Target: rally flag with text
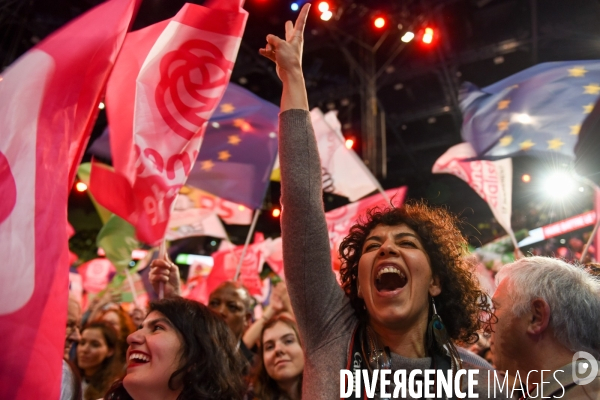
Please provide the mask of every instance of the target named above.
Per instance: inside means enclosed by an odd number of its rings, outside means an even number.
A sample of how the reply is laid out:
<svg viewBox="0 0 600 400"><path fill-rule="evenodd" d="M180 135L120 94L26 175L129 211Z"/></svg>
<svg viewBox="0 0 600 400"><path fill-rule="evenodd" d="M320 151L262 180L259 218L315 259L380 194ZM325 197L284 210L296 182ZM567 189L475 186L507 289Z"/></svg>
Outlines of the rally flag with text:
<svg viewBox="0 0 600 400"><path fill-rule="evenodd" d="M198 155L206 125L226 89L241 40L248 13L240 8L241 0L214 0L208 2L206 7L188 3L174 17L129 34L108 85L106 100L107 113L111 131L111 149L115 172L97 163L92 166L90 190L99 203L135 226L138 239L154 246L164 238L172 205L180 189L184 184Z"/></svg>
<svg viewBox="0 0 600 400"><path fill-rule="evenodd" d="M211 293L217 286L226 281L230 281L234 279L238 264L243 252L243 246L237 246L231 250L218 251L212 254L214 261L213 267L207 279L207 293ZM241 265L239 280L248 290L253 295L258 295L262 293L262 282L259 275L265 260L262 242L257 242L248 246Z"/></svg>
<svg viewBox="0 0 600 400"><path fill-rule="evenodd" d="M88 140L109 73L114 64L138 4L138 0L109 0L86 13L46 39L22 56L3 72L0 82L0 126L2 133L0 144L0 251L3 261L0 271L0 335L3 349L0 358L0 399L59 399L65 332L69 277L67 223L67 199L76 170Z"/></svg>
<svg viewBox="0 0 600 400"><path fill-rule="evenodd" d="M341 125L334 110L324 115L319 108L314 108L310 113L320 156L323 179L323 191L346 197L353 202L378 189L378 182L355 152L345 147L345 140L342 134Z"/></svg>
<svg viewBox="0 0 600 400"><path fill-rule="evenodd" d="M558 156L574 159L574 150L583 121L591 112L600 94L600 61L572 61L543 63L527 69L480 90L468 82L462 87L460 104L464 117L462 129L463 139L472 145L479 158L496 159L510 157L517 155Z"/></svg>
<svg viewBox="0 0 600 400"><path fill-rule="evenodd" d="M435 163L431 173L447 173L457 176L468 184L482 199L486 201L497 221L513 239L514 235L511 226L512 200L512 158L506 158L494 161L477 160L471 161L477 155L469 143L462 143L449 148Z"/></svg>

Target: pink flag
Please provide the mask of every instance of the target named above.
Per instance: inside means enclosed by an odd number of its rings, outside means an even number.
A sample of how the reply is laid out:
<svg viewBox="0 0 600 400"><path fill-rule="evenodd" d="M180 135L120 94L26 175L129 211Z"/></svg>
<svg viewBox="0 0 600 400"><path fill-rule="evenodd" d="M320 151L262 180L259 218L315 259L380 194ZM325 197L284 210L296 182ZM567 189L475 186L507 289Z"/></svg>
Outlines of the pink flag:
<svg viewBox="0 0 600 400"><path fill-rule="evenodd" d="M184 184L197 157L207 121L218 104L227 86L244 30L247 14L240 6L241 0L215 0L207 7L187 3L175 17L129 34L108 86L106 102L111 132L111 147L115 172L95 163L92 168L90 190L98 202L136 227L137 238L149 244L158 244L164 237L172 204L179 190Z"/></svg>
<svg viewBox="0 0 600 400"><path fill-rule="evenodd" d="M365 213L369 209L378 206L385 207L391 205L380 192L364 199L330 211L326 213L326 218L329 234L333 266L335 270L339 269L338 248L342 241L347 235L351 227L356 223L358 218ZM406 186L385 191L387 197L391 200L395 207L401 207L404 202L406 191Z"/></svg>
<svg viewBox="0 0 600 400"><path fill-rule="evenodd" d="M488 203L497 221L506 231L516 246L516 241L511 226L512 194L512 159L508 158L495 161L463 161L477 156L475 151L469 143L462 143L452 147L443 154L435 163L432 170L433 173L447 173L455 175L469 184L478 195Z"/></svg>
<svg viewBox="0 0 600 400"><path fill-rule="evenodd" d="M265 260L262 248L262 243L255 243L248 246L247 250L242 263L239 280L249 291L251 295L260 295L262 292L262 282L259 275ZM211 293L217 286L223 282L234 279L237 266L243 250L243 246L238 246L229 252L229 250L219 251L212 254L214 260L214 264L210 274L207 279L207 293Z"/></svg>
<svg viewBox="0 0 600 400"><path fill-rule="evenodd" d="M137 5L137 0L110 0L93 9L37 45L4 71L0 80L0 126L2 131L0 145L0 250L3 262L0 268L0 335L2 342L0 361L0 399L55 399L59 398L66 322L68 287L67 203L68 193L98 110L98 106L107 78L122 44Z"/></svg>

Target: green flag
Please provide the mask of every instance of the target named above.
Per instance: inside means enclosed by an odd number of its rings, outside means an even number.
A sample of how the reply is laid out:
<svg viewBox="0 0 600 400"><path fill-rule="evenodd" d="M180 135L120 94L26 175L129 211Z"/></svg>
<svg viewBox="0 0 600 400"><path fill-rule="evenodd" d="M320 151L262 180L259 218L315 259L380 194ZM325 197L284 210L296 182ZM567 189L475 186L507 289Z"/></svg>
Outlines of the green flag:
<svg viewBox="0 0 600 400"><path fill-rule="evenodd" d="M112 213L98 203L94 198L89 190L87 192L98 213L103 224L106 224L112 214ZM91 166L91 163L83 163L79 166L77 174L80 180L84 183L89 187Z"/></svg>
<svg viewBox="0 0 600 400"><path fill-rule="evenodd" d="M106 255L116 269L119 274L123 274L131 261L131 255L133 250L139 248L140 244L135 237L135 228L130 224L116 215L112 215L108 220L100 231L97 237L97 246L103 249Z"/></svg>

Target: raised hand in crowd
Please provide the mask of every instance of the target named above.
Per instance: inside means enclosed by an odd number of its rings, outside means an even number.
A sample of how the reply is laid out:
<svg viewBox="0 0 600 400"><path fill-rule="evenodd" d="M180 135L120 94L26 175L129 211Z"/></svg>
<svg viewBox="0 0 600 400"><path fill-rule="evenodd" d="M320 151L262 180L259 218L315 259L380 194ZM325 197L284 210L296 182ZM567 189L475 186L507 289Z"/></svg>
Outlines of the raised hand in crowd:
<svg viewBox="0 0 600 400"><path fill-rule="evenodd" d="M149 279L153 287L154 291L158 294L160 290L160 283L164 283L164 295L166 298L171 297L176 297L181 295L179 269L167 256L166 259L157 259L152 261L150 268Z"/></svg>
<svg viewBox="0 0 600 400"><path fill-rule="evenodd" d="M302 70L303 35L310 6L307 2L302 8L294 25L291 21L287 21L285 25L285 40L271 34L267 35L267 43L265 48L259 50L260 54L276 63L277 74L284 84L281 105L281 112L291 109L301 109L308 110L308 103Z"/></svg>
<svg viewBox="0 0 600 400"><path fill-rule="evenodd" d="M284 282L278 282L273 288L269 300L269 304L264 309L261 318L257 319L244 333L242 339L247 348L253 348L258 342L265 325L265 323L275 316L285 312L292 313L286 286Z"/></svg>

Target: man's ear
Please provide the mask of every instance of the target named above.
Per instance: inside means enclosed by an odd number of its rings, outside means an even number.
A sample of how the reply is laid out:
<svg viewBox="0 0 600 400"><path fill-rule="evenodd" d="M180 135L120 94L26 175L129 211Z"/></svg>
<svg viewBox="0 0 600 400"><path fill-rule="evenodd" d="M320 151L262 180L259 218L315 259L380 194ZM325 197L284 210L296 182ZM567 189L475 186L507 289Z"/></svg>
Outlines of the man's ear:
<svg viewBox="0 0 600 400"><path fill-rule="evenodd" d="M527 333L534 335L539 335L543 333L548 327L551 313L550 308L548 304L545 300L540 298L537 298L532 301L530 309L529 319L527 329Z"/></svg>
<svg viewBox="0 0 600 400"><path fill-rule="evenodd" d="M442 290L439 277L437 276L433 276L431 282L430 281L429 292L430 296L434 297L439 295L440 294Z"/></svg>
<svg viewBox="0 0 600 400"><path fill-rule="evenodd" d="M245 318L244 327L245 329L249 327L252 323L252 313L248 312L245 314Z"/></svg>

